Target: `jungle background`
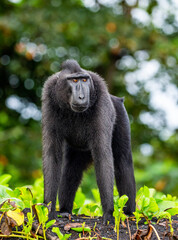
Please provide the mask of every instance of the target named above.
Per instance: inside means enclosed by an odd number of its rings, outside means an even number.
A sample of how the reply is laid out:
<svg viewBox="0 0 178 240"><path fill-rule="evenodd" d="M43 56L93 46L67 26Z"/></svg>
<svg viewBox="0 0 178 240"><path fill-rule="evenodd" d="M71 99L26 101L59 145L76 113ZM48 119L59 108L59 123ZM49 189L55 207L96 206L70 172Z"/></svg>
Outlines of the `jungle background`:
<svg viewBox="0 0 178 240"><path fill-rule="evenodd" d="M51 0L47 1L37 0L1 0L0 5L0 174L7 173L12 174L11 187L31 184L38 178L42 177L41 150L41 91L45 80L52 74L59 71L61 63L68 58L76 59L82 67L99 73L107 82L110 93L125 98L125 105L129 115L131 126L133 156L137 189L141 186L155 187L159 191L178 195L178 76L178 2L174 0L70 0ZM82 184L82 190L87 196L91 196L90 189L96 186L96 182L92 168L85 174Z"/></svg>

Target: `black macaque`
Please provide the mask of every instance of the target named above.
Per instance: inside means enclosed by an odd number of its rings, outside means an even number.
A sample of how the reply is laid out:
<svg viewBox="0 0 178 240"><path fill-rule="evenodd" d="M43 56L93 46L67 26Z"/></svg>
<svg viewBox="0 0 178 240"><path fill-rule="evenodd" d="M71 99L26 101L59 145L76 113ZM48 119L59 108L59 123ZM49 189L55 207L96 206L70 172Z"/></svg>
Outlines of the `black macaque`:
<svg viewBox="0 0 178 240"><path fill-rule="evenodd" d="M72 211L75 194L81 181L83 172L91 164L93 159L95 168L96 176L101 198L102 207L104 212L103 216L104 224L108 221L113 221L113 193L114 175L120 196L126 194L129 198L127 205L124 210L126 214L131 214L135 209L135 181L133 167L130 138L130 129L128 117L123 103L123 99L110 95L105 83L101 77L95 73L82 69L75 60L67 60L62 65L61 71L53 75L45 82L42 97L42 124L43 146L43 162L44 184L44 203L52 202L52 206L50 218L54 218L57 193L58 192L61 213L71 213Z"/></svg>

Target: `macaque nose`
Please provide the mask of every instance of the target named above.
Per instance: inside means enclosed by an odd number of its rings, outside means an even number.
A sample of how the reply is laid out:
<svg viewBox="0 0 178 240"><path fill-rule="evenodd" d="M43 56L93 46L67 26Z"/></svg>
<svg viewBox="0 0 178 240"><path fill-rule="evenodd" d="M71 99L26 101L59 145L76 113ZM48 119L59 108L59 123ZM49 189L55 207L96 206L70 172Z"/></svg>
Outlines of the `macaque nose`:
<svg viewBox="0 0 178 240"><path fill-rule="evenodd" d="M84 95L85 94L80 94L79 97L80 100L83 100L85 98Z"/></svg>

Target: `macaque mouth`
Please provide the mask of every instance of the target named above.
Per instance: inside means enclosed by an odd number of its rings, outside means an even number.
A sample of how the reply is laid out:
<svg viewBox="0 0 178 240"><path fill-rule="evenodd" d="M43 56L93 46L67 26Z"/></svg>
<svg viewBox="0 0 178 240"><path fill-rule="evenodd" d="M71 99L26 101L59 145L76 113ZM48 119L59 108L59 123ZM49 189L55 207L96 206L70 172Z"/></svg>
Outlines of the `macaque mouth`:
<svg viewBox="0 0 178 240"><path fill-rule="evenodd" d="M83 105L79 104L72 104L71 107L73 111L78 112L85 112L83 111L87 110L88 106L87 104Z"/></svg>

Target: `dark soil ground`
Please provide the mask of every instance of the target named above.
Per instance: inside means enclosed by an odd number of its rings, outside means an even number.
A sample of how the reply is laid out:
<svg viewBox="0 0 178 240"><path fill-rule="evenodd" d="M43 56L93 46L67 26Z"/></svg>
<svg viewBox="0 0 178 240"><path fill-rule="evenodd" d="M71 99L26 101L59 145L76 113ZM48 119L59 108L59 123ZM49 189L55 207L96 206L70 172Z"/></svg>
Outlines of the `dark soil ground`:
<svg viewBox="0 0 178 240"><path fill-rule="evenodd" d="M170 232L169 222L167 219L163 219L158 222L156 218L151 221L150 225L145 224L145 219L141 220L138 225L139 230L137 230L135 219L131 218L120 224L119 229L119 238L117 238L117 234L114 229L114 224L104 225L101 217L93 218L88 217L83 215L77 216L72 216L59 218L53 226L48 229L46 234L47 240L57 240L59 239L56 234L51 231L52 227L58 227L63 234L71 234L69 239L72 240L76 239L80 240L84 239L89 240L95 239L100 240L105 239L109 240L110 239L115 240L119 239L120 240L148 240L152 239L159 240L178 240L178 216L172 217L172 224L174 231L172 236ZM89 226L92 232L82 232L80 233L70 229L70 227L74 227L73 224L80 224L85 223L85 227ZM0 237L0 240L7 239L17 240L21 240L23 238L16 238L9 236L4 237ZM34 233L38 227L37 219L34 223L33 227ZM43 232L42 229L39 229L38 234L43 236ZM62 239L65 240L65 238Z"/></svg>
<svg viewBox="0 0 178 240"><path fill-rule="evenodd" d="M70 220L66 218L60 218L59 222L56 225L57 228L58 226L63 234L67 234L71 233L70 240L77 239L92 239L91 237L95 237L94 239L100 240L103 239L110 239L114 240L117 239L117 235L114 229L114 225L111 224L107 225L103 225L101 217L97 218L90 218L82 215L80 216L72 216L72 219ZM169 239L178 239L178 216L173 216L172 220L174 231L173 236L171 236L170 231L169 223L167 219L161 219L158 224L156 219L152 220L151 224L156 230L158 236L156 236L155 232L152 227L148 227L148 224L144 224L146 219L142 219L139 223L139 231L137 231L135 219L126 220L124 223L120 224L119 233L119 239L122 240L136 239L137 240L143 239L147 240L148 239L162 239L166 240ZM89 226L92 230L90 234L86 232L80 234L72 230L63 230L66 228L66 224L71 223L82 223L85 222L85 226Z"/></svg>

